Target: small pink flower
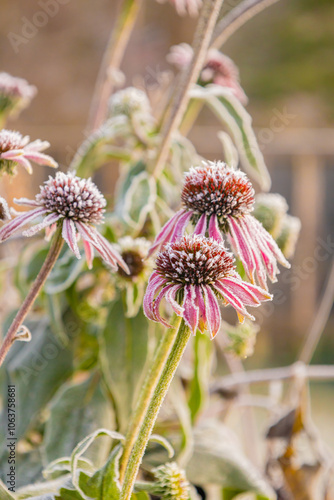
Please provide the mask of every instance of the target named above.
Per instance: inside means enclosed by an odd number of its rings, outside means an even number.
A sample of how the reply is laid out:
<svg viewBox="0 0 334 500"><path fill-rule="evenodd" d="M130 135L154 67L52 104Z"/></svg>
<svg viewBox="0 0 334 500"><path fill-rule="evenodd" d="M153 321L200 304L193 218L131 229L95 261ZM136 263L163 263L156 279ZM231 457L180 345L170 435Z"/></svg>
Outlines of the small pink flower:
<svg viewBox="0 0 334 500"><path fill-rule="evenodd" d="M240 84L239 70L233 61L227 56L216 49L210 49L208 53L199 79L201 83L205 85L210 83L229 88L242 104L247 104L248 99ZM180 70L189 65L192 58L193 52L191 46L185 43L182 43L178 45L172 46L170 52L167 57L168 62L174 65Z"/></svg>
<svg viewBox="0 0 334 500"><path fill-rule="evenodd" d="M267 288L266 275L268 274L272 282L276 281L276 276L279 272L277 265L277 261L289 269L290 265L272 237L263 227L261 223L251 215L254 203L254 190L251 183L243 172L230 168L223 162L210 162L199 167L193 168L186 174L181 197L184 208L176 213L173 218L165 224L152 246L149 254L153 253L157 248L162 247L168 242L174 242L183 234L190 221L195 225L194 233L204 235L208 232L208 236L219 242L223 241L223 234L227 234L233 249L237 254L242 262L249 279L254 283L256 278L262 288Z"/></svg>
<svg viewBox="0 0 334 500"><path fill-rule="evenodd" d="M48 236L55 231L57 224L62 224L62 236L77 258L81 258L78 246L78 239L82 236L88 267L92 268L93 248L97 250L103 260L113 268L117 270L117 264L129 273L127 266L119 254L111 245L97 230L93 225L103 223L106 201L94 183L89 179L82 179L70 173L57 172L55 179L50 176L40 189L40 193L32 200L24 199L14 200L16 204L33 207L31 211L21 213L0 229L0 242L5 241L24 226L43 216L42 222L23 232L24 236L32 236L44 228L48 229Z"/></svg>
<svg viewBox="0 0 334 500"><path fill-rule="evenodd" d="M179 15L186 15L188 12L190 16L197 16L202 5L202 0L169 0L170 3L174 6L176 10ZM166 0L156 0L160 3L165 3Z"/></svg>
<svg viewBox="0 0 334 500"><path fill-rule="evenodd" d="M0 173L3 171L10 174L14 174L16 165L19 164L27 170L29 174L32 174L32 170L31 161L38 164L57 168L58 165L53 158L41 152L50 146L49 142L39 140L29 143L29 135L24 137L18 132L4 129L0 131Z"/></svg>
<svg viewBox="0 0 334 500"><path fill-rule="evenodd" d="M248 312L245 306L259 306L261 302L272 299L271 295L257 286L242 281L235 269L232 254L228 253L220 243L200 235L190 236L186 235L177 241L168 244L162 252L158 254L156 261L156 269L151 275L144 299L144 311L147 317L168 327L170 326L160 314L159 307L163 297L170 304L175 313L183 318L194 334L198 328L202 333L208 329L212 338L218 333L221 325L221 316L218 303L218 298L233 306L237 312L240 322L245 318L254 319Z"/></svg>
<svg viewBox="0 0 334 500"><path fill-rule="evenodd" d="M1 71L0 76L0 113L12 114L16 114L20 111L28 106L35 95L37 91L36 87L28 83L25 79L14 77L7 73Z"/></svg>

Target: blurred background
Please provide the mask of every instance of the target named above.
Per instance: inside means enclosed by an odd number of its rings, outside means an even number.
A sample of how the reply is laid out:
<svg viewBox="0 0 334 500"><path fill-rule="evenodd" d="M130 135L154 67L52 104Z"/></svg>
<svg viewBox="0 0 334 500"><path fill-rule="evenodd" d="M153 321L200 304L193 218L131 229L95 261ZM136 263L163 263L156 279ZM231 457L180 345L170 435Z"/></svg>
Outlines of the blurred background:
<svg viewBox="0 0 334 500"><path fill-rule="evenodd" d="M256 133L272 177L272 192L281 193L288 201L291 213L302 220L302 231L291 271L282 271L283 277L272 288L276 303L263 312L261 318L262 327L255 355L246 362L246 367L276 366L289 364L294 361L316 315L331 267L334 250L334 206L332 202L334 190L334 3L330 0L281 0L246 24L225 45L223 51L233 59L240 69L241 83L249 99L248 109L253 118ZM51 142L50 152L65 170L77 148L86 137L85 129L97 73L118 5L117 0L49 0L58 7L45 17L48 0L1 0L0 33L0 70L25 78L39 89L31 105L11 126L34 139L40 138ZM158 84L157 75L163 70L171 70L165 58L171 45L182 42L191 43L195 21L190 18L180 18L169 4L160 5L153 0L147 0L139 19L125 58L123 67L128 83L153 87ZM204 111L190 135L199 153L211 160L222 158L221 146L216 134L220 127L209 111ZM33 178L21 170L14 180L4 182L0 189L10 203L14 196L32 197L49 172L46 168L35 167ZM312 362L332 364L334 359L334 323L332 314ZM321 428L332 425L325 416L327 410L321 402L334 395L333 384L311 384L316 410L316 419ZM111 194L118 169L108 166L102 172L104 191ZM235 6L237 1L229 0L225 10Z"/></svg>

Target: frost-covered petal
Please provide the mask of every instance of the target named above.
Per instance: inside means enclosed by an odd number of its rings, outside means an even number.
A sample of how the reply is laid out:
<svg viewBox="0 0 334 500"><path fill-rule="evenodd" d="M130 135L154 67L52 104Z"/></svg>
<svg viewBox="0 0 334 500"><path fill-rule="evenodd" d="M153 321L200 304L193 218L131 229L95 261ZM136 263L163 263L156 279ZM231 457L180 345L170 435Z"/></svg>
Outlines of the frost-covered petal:
<svg viewBox="0 0 334 500"><path fill-rule="evenodd" d="M193 235L194 234L196 234L205 236L206 231L207 227L207 218L206 214L202 214L199 219L194 229Z"/></svg>
<svg viewBox="0 0 334 500"><path fill-rule="evenodd" d="M156 237L154 242L149 251L148 256L148 257L152 255L159 247L163 247L165 243L167 243L170 239L170 238L174 231L176 223L177 223L180 218L186 211L184 210L180 210L164 225L160 232Z"/></svg>
<svg viewBox="0 0 334 500"><path fill-rule="evenodd" d="M237 220L232 217L229 217L229 227L233 241L233 245L235 245L236 250L244 266L246 272L250 280L254 283L255 277L254 278L256 267L252 250L251 246L252 244L247 234L245 234L241 227L239 219Z"/></svg>
<svg viewBox="0 0 334 500"><path fill-rule="evenodd" d="M217 216L214 214L210 216L209 227L209 236L219 243L221 243L223 242L223 238L221 233L219 229Z"/></svg>
<svg viewBox="0 0 334 500"><path fill-rule="evenodd" d="M221 323L221 316L220 312L217 298L210 286L205 286L207 287L203 287L205 294L206 310L206 314L208 329L210 333L211 338L214 338L220 329Z"/></svg>
<svg viewBox="0 0 334 500"><path fill-rule="evenodd" d="M62 231L62 236L68 245L71 250L78 259L81 259L81 255L78 246L77 240L77 236L75 224L71 219L67 219L65 218L63 222Z"/></svg>
<svg viewBox="0 0 334 500"><path fill-rule="evenodd" d="M155 321L154 316L153 308L155 295L156 295L159 289L165 285L167 280L163 279L161 276L156 273L153 273L149 281L144 298L143 303L143 307L145 315L150 319Z"/></svg>
<svg viewBox="0 0 334 500"><path fill-rule="evenodd" d="M173 287L173 285L169 285L161 289L158 295L154 300L153 309L153 315L155 319L156 322L159 322L168 328L172 328L172 326L160 315L160 311L159 311L161 300L165 297L167 292Z"/></svg>
<svg viewBox="0 0 334 500"><path fill-rule="evenodd" d="M178 316L182 316L184 309L175 299L176 294L177 292L181 287L181 285L175 285L170 288L167 291L165 296L167 301L170 303L174 311Z"/></svg>
<svg viewBox="0 0 334 500"><path fill-rule="evenodd" d="M0 221L6 221L11 219L11 216L9 208L7 202L4 198L0 196Z"/></svg>
<svg viewBox="0 0 334 500"><path fill-rule="evenodd" d="M197 330L199 321L199 309L196 303L196 290L194 285L186 285L184 288L184 295L183 306L184 310L183 317L186 323L195 335Z"/></svg>
<svg viewBox="0 0 334 500"><path fill-rule="evenodd" d="M29 151L30 152L24 154L25 158L38 164L53 167L51 168L56 168L58 167L58 163L50 156L39 152Z"/></svg>
<svg viewBox="0 0 334 500"><path fill-rule="evenodd" d="M236 278L224 278L223 281L224 287L234 294L241 300L244 305L252 306L256 306L260 305L262 301L271 300L273 296L267 292L259 287L242 281L239 276Z"/></svg>
<svg viewBox="0 0 334 500"><path fill-rule="evenodd" d="M231 292L228 288L229 287L224 286L224 279L218 281L213 285L216 290L221 294L222 294L227 301L242 317L246 317L252 320L256 319L246 310L246 309L242 301L236 294Z"/></svg>
<svg viewBox="0 0 334 500"><path fill-rule="evenodd" d="M13 235L17 231L22 227L32 222L40 216L46 214L46 210L43 208L38 208L31 211L22 213L9 222L1 228L0 233L0 241L4 241Z"/></svg>
<svg viewBox="0 0 334 500"><path fill-rule="evenodd" d="M14 198L14 201L16 205L23 206L40 207L42 205L35 200L31 200L26 198L22 198L18 199Z"/></svg>
<svg viewBox="0 0 334 500"><path fill-rule="evenodd" d="M46 216L42 222L30 228L22 233L25 236L30 237L36 234L36 233L49 226L51 226L57 222L61 217L59 214L50 214Z"/></svg>
<svg viewBox="0 0 334 500"><path fill-rule="evenodd" d="M89 241L83 240L84 248L87 264L89 269L92 269L93 264L94 252L93 247Z"/></svg>

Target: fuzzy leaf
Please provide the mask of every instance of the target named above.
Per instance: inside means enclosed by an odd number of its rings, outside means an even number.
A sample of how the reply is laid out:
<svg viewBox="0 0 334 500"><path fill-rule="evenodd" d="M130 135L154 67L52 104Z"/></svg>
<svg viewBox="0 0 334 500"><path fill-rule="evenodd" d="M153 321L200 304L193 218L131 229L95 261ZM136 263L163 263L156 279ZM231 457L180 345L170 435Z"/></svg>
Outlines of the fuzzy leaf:
<svg viewBox="0 0 334 500"><path fill-rule="evenodd" d="M227 127L234 140L239 153L241 164L247 173L258 181L262 189L266 191L270 189L271 180L255 135L252 126L252 121L250 116L237 98L227 89L212 85L205 88L197 87L192 91L192 97L203 99L222 123Z"/></svg>
<svg viewBox="0 0 334 500"><path fill-rule="evenodd" d="M78 442L95 429L111 425L113 421L111 409L100 384L93 376L82 383L64 385L55 396L50 405L50 416L46 424L43 448L45 457L47 462L51 462L61 457L65 457L70 455ZM106 447L105 442L101 441L94 451L93 457L105 459Z"/></svg>
<svg viewBox="0 0 334 500"><path fill-rule="evenodd" d="M252 492L266 500L271 500L276 498L274 493L271 488L263 478L260 473L245 456L239 446L239 445L230 429L215 421L212 421L204 426L200 427L195 430L195 442L194 453L187 467L186 471L189 481L201 485L211 484L222 485L225 489L237 490L240 492Z"/></svg>
<svg viewBox="0 0 334 500"><path fill-rule="evenodd" d="M117 417L121 431L125 431L129 416L133 408L133 403L140 385L147 356L148 332L148 321L143 314L142 309L134 318L126 318L124 305L121 298L112 304L106 323L105 329L99 338L100 346L100 358L102 370L104 376L108 387L112 394L116 409Z"/></svg>

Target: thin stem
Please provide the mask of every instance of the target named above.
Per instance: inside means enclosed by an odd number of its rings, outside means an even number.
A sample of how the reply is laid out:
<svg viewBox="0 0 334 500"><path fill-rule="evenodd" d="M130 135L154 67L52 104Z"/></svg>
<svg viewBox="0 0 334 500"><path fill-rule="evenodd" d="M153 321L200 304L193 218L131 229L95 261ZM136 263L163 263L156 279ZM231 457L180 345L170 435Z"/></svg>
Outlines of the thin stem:
<svg viewBox="0 0 334 500"><path fill-rule="evenodd" d="M142 0L123 0L120 8L120 12L114 29L110 37L103 59L95 88L91 109L89 124L89 129L96 130L103 122L106 116L107 102L112 93L115 82L115 76L120 67L128 43L142 2Z"/></svg>
<svg viewBox="0 0 334 500"><path fill-rule="evenodd" d="M193 46L193 57L190 64L180 75L180 79L172 100L166 120L162 127L162 139L153 170L154 177L158 178L168 157L170 145L173 135L180 125L183 117L186 111L189 100L189 92L192 86L197 80L204 63L213 30L217 20L223 0L204 0L203 6L201 12L195 34Z"/></svg>
<svg viewBox="0 0 334 500"><path fill-rule="evenodd" d="M146 414L149 404L158 381L165 366L169 353L177 335L181 319L175 328L171 329L163 334L151 365L151 367L147 374L140 392L137 404L131 419L128 429L124 445L124 449L121 461L120 470L120 482L123 482L126 467L134 444L137 438L138 432Z"/></svg>
<svg viewBox="0 0 334 500"><path fill-rule="evenodd" d="M16 335L26 317L34 303L54 265L61 251L64 241L61 234L61 228L60 226L54 236L50 249L41 269L37 277L17 314L14 319L5 337L2 345L0 349L0 366L1 366L10 348L15 340Z"/></svg>
<svg viewBox="0 0 334 500"><path fill-rule="evenodd" d="M131 496L142 459L146 449L147 444L153 429L160 409L181 359L186 347L191 334L190 330L185 324L183 319L178 330L176 339L168 358L158 383L155 389L140 429L127 466L122 490L120 500L130 500Z"/></svg>
<svg viewBox="0 0 334 500"><path fill-rule="evenodd" d="M277 2L279 0L244 0L227 14L222 19L217 25L213 33L211 47L219 49L227 40L232 35L249 20L257 14L266 8Z"/></svg>
<svg viewBox="0 0 334 500"><path fill-rule="evenodd" d="M287 380L297 377L299 373L303 372L303 375L310 380L330 380L334 379L334 366L330 365L310 365L308 366L301 362L297 362L292 365L284 367L268 369L254 370L239 373L222 377L210 387L210 393L220 393L224 394L227 391L236 390L240 386L246 384L257 384L266 383L274 381Z"/></svg>
<svg viewBox="0 0 334 500"><path fill-rule="evenodd" d="M333 261L329 277L327 283L325 291L322 298L321 303L309 333L301 350L298 360L307 364L311 361L315 350L317 346L329 317L333 305L334 293L334 261Z"/></svg>

